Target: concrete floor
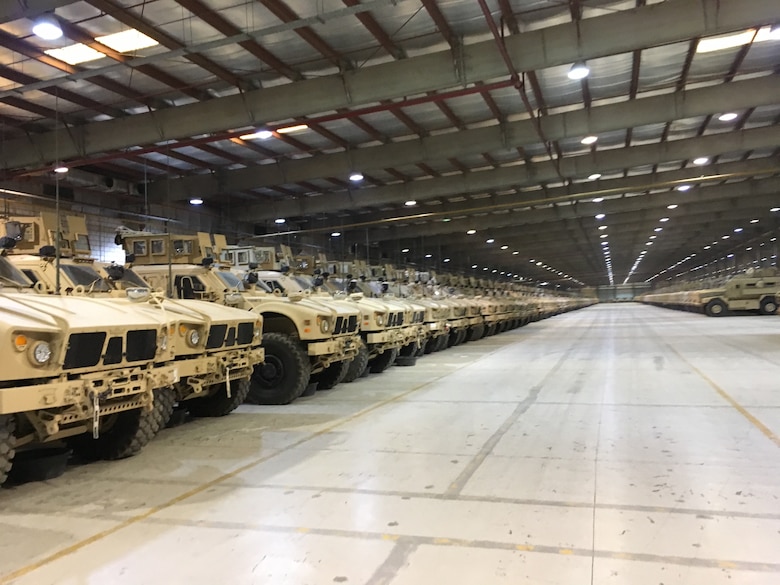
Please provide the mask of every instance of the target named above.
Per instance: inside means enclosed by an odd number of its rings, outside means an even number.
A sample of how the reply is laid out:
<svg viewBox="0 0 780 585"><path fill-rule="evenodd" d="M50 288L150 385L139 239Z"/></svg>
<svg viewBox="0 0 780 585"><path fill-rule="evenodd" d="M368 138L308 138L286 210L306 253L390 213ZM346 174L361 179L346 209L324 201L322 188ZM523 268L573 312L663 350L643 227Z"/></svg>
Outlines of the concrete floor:
<svg viewBox="0 0 780 585"><path fill-rule="evenodd" d="M196 421L164 432L141 455L129 460L76 467L57 480L0 490L0 582L24 585L203 583L298 585L341 583L375 585L600 584L659 585L779 584L780 573L780 317L738 317L717 319L633 304L595 306L423 358L415 368L396 368L283 407L244 407L225 419Z"/></svg>

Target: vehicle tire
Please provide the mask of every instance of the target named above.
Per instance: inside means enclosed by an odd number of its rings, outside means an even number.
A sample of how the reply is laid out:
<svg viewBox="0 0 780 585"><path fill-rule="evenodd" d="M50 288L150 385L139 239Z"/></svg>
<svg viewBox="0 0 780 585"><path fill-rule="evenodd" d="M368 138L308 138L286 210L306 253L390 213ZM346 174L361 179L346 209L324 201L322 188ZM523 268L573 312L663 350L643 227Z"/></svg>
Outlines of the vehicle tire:
<svg viewBox="0 0 780 585"><path fill-rule="evenodd" d="M401 355L399 354L395 361L395 365L405 367L412 366L416 365L417 359L416 355Z"/></svg>
<svg viewBox="0 0 780 585"><path fill-rule="evenodd" d="M771 315L776 313L778 308L777 301L775 297L766 297L760 300L759 314L764 315Z"/></svg>
<svg viewBox="0 0 780 585"><path fill-rule="evenodd" d="M243 378L239 380L231 380L231 394L228 398L227 391L227 383L216 384L217 387L216 392L207 396L190 400L184 402L184 404L191 415L197 417L219 417L227 415L243 403L246 399L250 390L250 378Z"/></svg>
<svg viewBox="0 0 780 585"><path fill-rule="evenodd" d="M423 349L423 354L429 354L435 352L439 342L439 337L428 337Z"/></svg>
<svg viewBox="0 0 780 585"><path fill-rule="evenodd" d="M367 347L364 341L361 338L358 343L358 352L356 355L348 364L347 370L342 382L346 383L350 383L359 378L366 369L368 363L369 355Z"/></svg>
<svg viewBox="0 0 780 585"><path fill-rule="evenodd" d="M399 357L417 357L419 349L419 345L417 342L413 342L403 346L399 350Z"/></svg>
<svg viewBox="0 0 780 585"><path fill-rule="evenodd" d="M13 459L15 455L15 438L14 434L15 428L15 418L11 415L0 415L0 486L5 482L12 467Z"/></svg>
<svg viewBox="0 0 780 585"><path fill-rule="evenodd" d="M175 394L172 387L154 389L153 407L150 412L142 408L121 412L105 418L111 422L105 431L101 431L98 438L94 439L91 434L83 434L74 437L67 442L79 456L87 460L117 460L136 455L144 446L150 442L165 425L170 417L175 399Z"/></svg>
<svg viewBox="0 0 780 585"><path fill-rule="evenodd" d="M425 348L427 347L427 343L430 338L428 337L417 346L417 349L414 355L416 357L422 357L425 353Z"/></svg>
<svg viewBox="0 0 780 585"><path fill-rule="evenodd" d="M369 363L370 372L376 374L381 373L394 363L398 355L398 348L393 348L393 349L385 351L372 359Z"/></svg>
<svg viewBox="0 0 780 585"><path fill-rule="evenodd" d="M317 386L317 390L328 390L333 388L343 381L353 360L343 360L330 364L327 368L311 376L311 382L316 382Z"/></svg>
<svg viewBox="0 0 780 585"><path fill-rule="evenodd" d="M484 324L475 325L470 327L467 335L466 340L470 342L476 340L481 339L484 333Z"/></svg>
<svg viewBox="0 0 780 585"><path fill-rule="evenodd" d="M462 341L462 330L452 330L449 335L447 341L447 347L453 347L459 345Z"/></svg>
<svg viewBox="0 0 780 585"><path fill-rule="evenodd" d="M715 317L723 316L727 311L727 306L722 300L718 299L713 299L707 303L705 307L705 312L708 316Z"/></svg>
<svg viewBox="0 0 780 585"><path fill-rule="evenodd" d="M459 344L465 343L468 333L468 329L465 328L460 331L460 336L458 341L456 345L461 345Z"/></svg>
<svg viewBox="0 0 780 585"><path fill-rule="evenodd" d="M295 400L306 390L311 373L311 365L307 355L295 340L284 334L276 333L263 333L263 345L265 352L265 361L254 368L250 383L250 388L247 401L252 404L263 404L276 405L287 404Z"/></svg>
<svg viewBox="0 0 780 585"><path fill-rule="evenodd" d="M448 348L449 333L443 335L439 336L434 351L438 352Z"/></svg>

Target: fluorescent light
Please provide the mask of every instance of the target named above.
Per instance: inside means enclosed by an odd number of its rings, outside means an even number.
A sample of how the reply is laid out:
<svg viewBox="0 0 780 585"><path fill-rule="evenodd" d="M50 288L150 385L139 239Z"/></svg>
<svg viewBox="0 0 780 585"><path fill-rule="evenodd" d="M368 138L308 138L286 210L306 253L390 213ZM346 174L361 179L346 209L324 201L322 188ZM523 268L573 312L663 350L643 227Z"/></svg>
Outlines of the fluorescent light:
<svg viewBox="0 0 780 585"><path fill-rule="evenodd" d="M723 114L718 117L719 121L727 122L732 121L738 118L738 114L736 113L730 112L732 113L725 113Z"/></svg>
<svg viewBox="0 0 780 585"><path fill-rule="evenodd" d="M677 208L679 206L676 204L671 204L667 206L667 209L673 210Z"/></svg>
<svg viewBox="0 0 780 585"><path fill-rule="evenodd" d="M606 230L608 227L609 226L603 225L598 227L599 230Z"/></svg>
<svg viewBox="0 0 780 585"><path fill-rule="evenodd" d="M597 136L587 136L580 141L584 145L591 145L597 142L598 138Z"/></svg>
<svg viewBox="0 0 780 585"><path fill-rule="evenodd" d="M608 237L608 234L601 234L600 237L601 238L603 239Z"/></svg>
<svg viewBox="0 0 780 585"><path fill-rule="evenodd" d="M292 133L302 131L308 129L308 125L304 124L301 124L288 127L279 128L275 131L282 134Z"/></svg>
<svg viewBox="0 0 780 585"><path fill-rule="evenodd" d="M331 237L337 237L341 236L341 232L336 231L331 233Z"/></svg>
<svg viewBox="0 0 780 585"><path fill-rule="evenodd" d="M413 200L409 200L405 202L404 205L408 207L415 206L417 203L417 201Z"/></svg>
<svg viewBox="0 0 780 585"><path fill-rule="evenodd" d="M496 241L492 238L490 238L486 240L487 245L488 244L491 244L495 242Z"/></svg>
<svg viewBox="0 0 780 585"><path fill-rule="evenodd" d="M283 218L278 218L276 219L275 220L275 224L282 224L286 223L286 220Z"/></svg>
<svg viewBox="0 0 780 585"><path fill-rule="evenodd" d="M691 189L692 188L691 185L684 184L677 187L677 190L683 192L685 192Z"/></svg>
<svg viewBox="0 0 780 585"><path fill-rule="evenodd" d="M364 179L364 175L362 173L358 172L354 172L349 175L349 180L353 182L358 182L363 180Z"/></svg>
<svg viewBox="0 0 780 585"><path fill-rule="evenodd" d="M663 231L663 228L659 227L655 228L654 229L655 232L659 232Z"/></svg>
<svg viewBox="0 0 780 585"><path fill-rule="evenodd" d="M432 254L427 254L426 253L425 258L432 258Z"/></svg>
<svg viewBox="0 0 780 585"><path fill-rule="evenodd" d="M707 157L700 157L693 160L693 164L699 166L705 165L711 160Z"/></svg>
<svg viewBox="0 0 780 585"><path fill-rule="evenodd" d="M759 219L751 219L750 222L752 224L754 224L759 223Z"/></svg>
<svg viewBox="0 0 780 585"><path fill-rule="evenodd" d="M499 249L504 250L508 249L508 246L506 245L504 245Z"/></svg>
<svg viewBox="0 0 780 585"><path fill-rule="evenodd" d="M595 215L595 219L600 220L604 219L606 217L604 213L600 213L600 214Z"/></svg>
<svg viewBox="0 0 780 585"><path fill-rule="evenodd" d="M189 200L189 202L191 205L198 206L203 204L203 199L199 198L193 198Z"/></svg>
<svg viewBox="0 0 780 585"><path fill-rule="evenodd" d="M43 14L35 20L32 29L33 34L44 40L55 40L61 38L63 34L59 23L52 14Z"/></svg>
<svg viewBox="0 0 780 585"><path fill-rule="evenodd" d="M55 173L62 174L66 173L69 171L68 167L61 164L59 164L53 169Z"/></svg>
<svg viewBox="0 0 780 585"><path fill-rule="evenodd" d="M704 53L711 52L739 47L744 45L772 40L780 40L780 34L771 27L767 26L758 30L754 29L750 29L734 34L706 38L699 41L697 48L697 53Z"/></svg>
<svg viewBox="0 0 780 585"><path fill-rule="evenodd" d="M443 262L447 263L451 261L451 259L450 258L446 258L442 260L444 261Z"/></svg>
<svg viewBox="0 0 780 585"><path fill-rule="evenodd" d="M774 207L770 209L770 212L776 212L780 211L780 207Z"/></svg>
<svg viewBox="0 0 780 585"><path fill-rule="evenodd" d="M411 250L409 248L405 248L400 251L403 253L407 253Z"/></svg>
<svg viewBox="0 0 780 585"><path fill-rule="evenodd" d="M656 239L657 237L656 235L653 235L649 236L649 239Z"/></svg>
<svg viewBox="0 0 780 585"><path fill-rule="evenodd" d="M476 234L476 230L475 229L471 229L466 232L467 235L472 235Z"/></svg>
<svg viewBox="0 0 780 585"><path fill-rule="evenodd" d="M119 52L124 53L131 52L158 45L157 41L135 29L129 29L122 32L99 37L95 37L95 40Z"/></svg>
<svg viewBox="0 0 780 585"><path fill-rule="evenodd" d="M599 197L592 200L593 203L598 203L603 202L604 198Z"/></svg>
<svg viewBox="0 0 780 585"><path fill-rule="evenodd" d="M664 217L659 220L661 222L667 222L671 219L668 217Z"/></svg>
<svg viewBox="0 0 780 585"><path fill-rule="evenodd" d="M60 48L43 51L48 55L72 65L74 65L103 58L104 54L89 47L83 44L79 43Z"/></svg>
<svg viewBox="0 0 780 585"><path fill-rule="evenodd" d="M472 269L476 269L477 267L476 263L475 265L470 266L472 267Z"/></svg>
<svg viewBox="0 0 780 585"><path fill-rule="evenodd" d="M580 80L585 78L590 74L590 70L585 62L575 62L571 67L567 75L568 75L569 79L576 80Z"/></svg>
<svg viewBox="0 0 780 585"><path fill-rule="evenodd" d="M247 140L258 139L265 140L270 138L273 136L273 132L266 130L259 130L259 131L252 133L239 136L240 140Z"/></svg>
<svg viewBox="0 0 780 585"><path fill-rule="evenodd" d="M736 233L741 233L743 230L743 228L735 228L733 231Z"/></svg>
<svg viewBox="0 0 780 585"><path fill-rule="evenodd" d="M590 180L596 180L602 177L602 174L600 173L594 173L588 176L589 181Z"/></svg>
<svg viewBox="0 0 780 585"><path fill-rule="evenodd" d="M513 253L511 254L515 255L519 255L519 251L513 251Z"/></svg>

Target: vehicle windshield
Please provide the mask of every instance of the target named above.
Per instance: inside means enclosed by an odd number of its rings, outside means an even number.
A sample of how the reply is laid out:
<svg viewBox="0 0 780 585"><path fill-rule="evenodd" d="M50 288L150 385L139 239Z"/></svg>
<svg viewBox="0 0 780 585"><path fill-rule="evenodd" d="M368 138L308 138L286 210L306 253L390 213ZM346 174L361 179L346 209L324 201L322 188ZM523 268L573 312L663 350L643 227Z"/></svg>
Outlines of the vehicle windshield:
<svg viewBox="0 0 780 585"><path fill-rule="evenodd" d="M130 269L125 269L124 273L120 281L124 283L126 289L128 287L149 288L149 284L142 279L137 273Z"/></svg>
<svg viewBox="0 0 780 585"><path fill-rule="evenodd" d="M5 257L0 257L0 284L13 286L30 287L31 283L28 278Z"/></svg>
<svg viewBox="0 0 780 585"><path fill-rule="evenodd" d="M241 291L246 291L244 284L240 278L234 274L230 272L224 271L216 271L215 273L226 286L231 289Z"/></svg>
<svg viewBox="0 0 780 585"><path fill-rule="evenodd" d="M303 289L306 290L313 288L313 284L310 278L303 276L297 275L291 278Z"/></svg>
<svg viewBox="0 0 780 585"><path fill-rule="evenodd" d="M71 282L73 286L83 285L88 290L99 292L110 292L110 287L96 271L91 266L83 265L62 264L61 267L63 273Z"/></svg>

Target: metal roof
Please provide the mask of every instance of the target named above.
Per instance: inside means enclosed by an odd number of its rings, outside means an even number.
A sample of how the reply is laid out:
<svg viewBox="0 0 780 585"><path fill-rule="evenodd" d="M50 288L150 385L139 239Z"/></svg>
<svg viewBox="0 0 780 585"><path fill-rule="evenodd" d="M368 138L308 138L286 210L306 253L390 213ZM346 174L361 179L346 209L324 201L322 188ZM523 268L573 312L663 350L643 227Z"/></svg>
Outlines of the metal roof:
<svg viewBox="0 0 780 585"><path fill-rule="evenodd" d="M0 153L5 181L48 182L57 160L94 175L144 182L155 214L175 213L196 196L234 232L277 232L276 217L303 233L326 234L338 227L346 244L369 244L398 261L400 248L411 248L405 259L444 269L488 268L568 285L558 272L594 285L623 281L638 258L642 258L629 282L645 281L690 255L675 273L743 254L756 243L774 246L778 217L780 121L780 13L774 0L320 0L41 0L0 6ZM132 53L119 53L94 38L135 28L159 43ZM770 39L756 35L749 43L710 52L697 51L701 39L775 26ZM83 43L105 55L73 66L43 51ZM54 15L65 32L61 39L46 42L31 33L33 19L45 12ZM304 131L257 139L239 138L258 129L277 129L307 123ZM586 61L591 73L579 82L566 73L576 61ZM352 170L365 175L359 184L348 181ZM586 146L581 139L592 134L599 140ZM738 114L734 120L719 120L728 111Z"/></svg>

